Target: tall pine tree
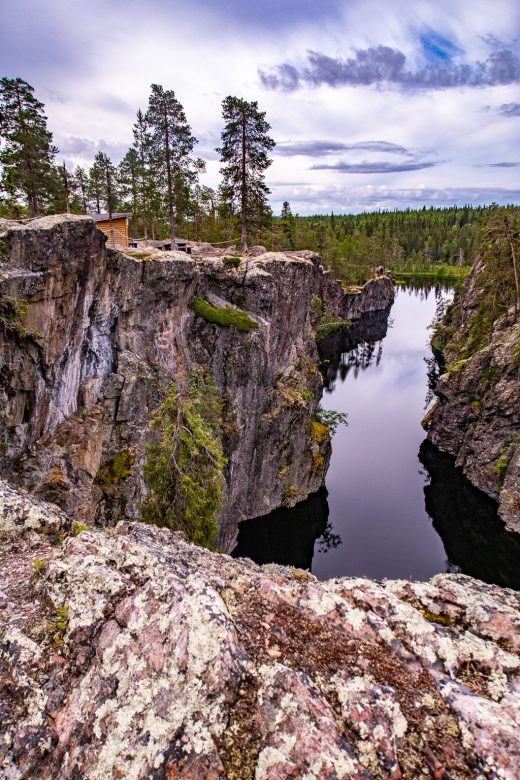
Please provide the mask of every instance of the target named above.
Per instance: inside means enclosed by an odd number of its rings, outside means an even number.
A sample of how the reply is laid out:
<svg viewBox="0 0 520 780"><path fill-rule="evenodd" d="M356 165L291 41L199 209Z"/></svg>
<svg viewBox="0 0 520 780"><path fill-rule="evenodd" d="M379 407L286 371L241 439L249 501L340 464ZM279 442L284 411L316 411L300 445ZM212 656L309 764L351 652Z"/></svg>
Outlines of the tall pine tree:
<svg viewBox="0 0 520 780"><path fill-rule="evenodd" d="M145 118L150 130L150 145L152 164L155 176L161 183L165 192L170 240L175 238L175 224L177 200L183 197L186 184L195 181L199 170L204 168L203 162L192 157L191 154L197 141L192 133L183 108L172 90L165 90L159 85L152 83L148 109Z"/></svg>
<svg viewBox="0 0 520 780"><path fill-rule="evenodd" d="M99 183L101 200L105 205L109 218L110 243L114 248L116 238L114 231L112 219L112 215L116 211L118 195L118 182L116 169L108 156L104 152L100 151L95 156L95 161L92 167L97 166L99 174Z"/></svg>
<svg viewBox="0 0 520 780"><path fill-rule="evenodd" d="M3 190L8 193L15 202L21 197L25 200L30 217L41 215L47 199L54 186L54 176L53 161L58 149L52 145L52 135L47 129L47 122L43 104L34 97L34 88L20 78L10 79L5 77L0 80L0 136L5 142L5 146L0 149L0 163L2 167L0 183Z"/></svg>
<svg viewBox="0 0 520 780"><path fill-rule="evenodd" d="M268 152L275 146L275 142L267 134L271 127L265 119L265 112L260 112L256 101L248 102L240 98L229 96L222 103L225 126L221 134L222 144L217 150L224 165L221 169L226 194L231 203L239 206L241 221L241 237L242 251L248 251L248 228L255 221L261 221L267 210L267 196L270 191L264 181L264 172L272 162L268 157Z"/></svg>

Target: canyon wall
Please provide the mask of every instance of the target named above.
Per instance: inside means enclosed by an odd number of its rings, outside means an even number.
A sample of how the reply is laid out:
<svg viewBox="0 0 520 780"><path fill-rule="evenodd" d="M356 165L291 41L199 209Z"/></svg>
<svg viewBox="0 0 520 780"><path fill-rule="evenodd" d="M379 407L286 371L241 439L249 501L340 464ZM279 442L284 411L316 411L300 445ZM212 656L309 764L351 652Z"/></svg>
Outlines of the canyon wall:
<svg viewBox="0 0 520 780"><path fill-rule="evenodd" d="M243 258L238 269L218 258L192 258L182 253L164 253L159 257L133 257L105 248L105 239L89 218L67 215L37 219L23 224L3 222L0 226L0 425L2 429L2 473L82 519L111 526L123 518L137 518L145 491L142 475L150 419L174 381L181 395L193 368L198 365L213 377L223 406L223 450L227 458L224 508L220 517L219 547L231 550L240 520L262 515L279 506L290 506L318 489L323 482L331 449L328 439L312 434L310 423L317 410L322 390L311 305L319 297L334 315L353 319L366 309L386 308L394 296L391 282L383 277L349 296L321 267L319 257L307 251L288 255L266 253L254 258ZM231 306L246 312L254 326L247 332L210 322L194 313L191 305L196 296L219 308Z"/></svg>
<svg viewBox="0 0 520 780"><path fill-rule="evenodd" d="M520 320L512 309L495 320L488 337L474 349L471 345L481 339L482 321L489 303L485 301L482 286L483 263L476 263L443 320L437 327L432 343L440 359L442 373L436 383L435 392L439 400L423 421L431 442L443 451L456 457L455 463L473 484L499 502L499 515L509 530L520 534Z"/></svg>

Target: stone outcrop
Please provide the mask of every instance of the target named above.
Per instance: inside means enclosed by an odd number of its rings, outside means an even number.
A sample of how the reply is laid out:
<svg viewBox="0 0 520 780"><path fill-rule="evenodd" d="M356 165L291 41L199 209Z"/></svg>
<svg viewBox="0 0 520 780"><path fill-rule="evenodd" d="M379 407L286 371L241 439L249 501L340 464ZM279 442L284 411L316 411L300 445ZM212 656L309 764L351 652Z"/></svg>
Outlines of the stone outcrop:
<svg viewBox="0 0 520 780"><path fill-rule="evenodd" d="M444 371L436 383L435 392L438 397L438 402L424 420L430 441L443 451L455 456L455 465L461 468L468 479L477 487L499 502L499 515L509 530L520 534L520 319L514 320L513 311L495 320L489 342L466 359L461 359L461 344L467 343L475 329L479 327L476 317L484 294L479 286L483 265L477 264L466 280L462 292L456 294L453 305L434 339L438 348L442 348L442 366Z"/></svg>
<svg viewBox="0 0 520 780"><path fill-rule="evenodd" d="M273 565L262 567L197 548L168 530L123 521L114 529L95 529L52 545L37 507L42 541L38 545L28 529L20 534L17 546L2 555L0 711L2 715L1 776L10 780L36 780L180 778L281 780L287 778L406 778L489 778L515 780L520 762L520 594L459 575L438 575L428 583L384 582L344 578L321 583L307 572ZM0 517L13 496L0 490Z"/></svg>
<svg viewBox="0 0 520 780"><path fill-rule="evenodd" d="M213 375L223 406L223 447L227 459L224 509L221 515L219 547L231 550L240 520L265 514L279 506L290 506L317 490L323 482L330 452L329 441L315 441L308 425L318 406L322 391L311 311L312 300L319 296L336 315L354 319L365 308L386 308L393 293L389 280L377 279L350 296L321 268L319 257L309 252L284 255L263 252L252 258L243 258L238 269L218 258L190 258L185 253L166 252L150 258L134 257L105 248L105 239L89 218L68 215L37 219L24 224L0 223L0 420L3 474L30 488L38 496L54 502L80 519L112 525L121 518L137 518L144 493L142 473L150 417L174 381L181 394L195 365ZM196 317L191 305L195 295L218 307L232 306L245 310L256 327L246 333ZM19 307L27 300L27 313Z"/></svg>

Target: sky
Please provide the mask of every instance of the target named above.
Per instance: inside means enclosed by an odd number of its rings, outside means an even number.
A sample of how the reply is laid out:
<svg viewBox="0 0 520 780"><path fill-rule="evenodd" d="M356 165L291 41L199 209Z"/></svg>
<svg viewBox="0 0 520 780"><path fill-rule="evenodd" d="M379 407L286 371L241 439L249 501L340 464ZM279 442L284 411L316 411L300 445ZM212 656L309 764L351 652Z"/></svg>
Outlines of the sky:
<svg viewBox="0 0 520 780"><path fill-rule="evenodd" d="M271 125L271 135L277 143L266 179L275 215L287 199L294 213L350 213L383 209L461 204L520 203L520 0L201 0L104 0L0 0L0 75L26 79L44 104L61 163L89 165L99 148L118 162L130 146L137 109L146 110L152 82L174 90L199 141L196 153L208 162L201 183L217 187L219 180L218 146L222 127L221 102L229 94L256 101Z"/></svg>

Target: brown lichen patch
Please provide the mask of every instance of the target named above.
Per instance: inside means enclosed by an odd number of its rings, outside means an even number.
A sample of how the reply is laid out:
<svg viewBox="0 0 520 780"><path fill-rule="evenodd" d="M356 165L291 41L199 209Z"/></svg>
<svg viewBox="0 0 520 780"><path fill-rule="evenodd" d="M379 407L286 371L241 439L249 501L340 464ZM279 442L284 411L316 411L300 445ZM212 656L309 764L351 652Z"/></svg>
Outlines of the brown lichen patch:
<svg viewBox="0 0 520 780"><path fill-rule="evenodd" d="M223 734L217 742L217 746L227 780L252 780L255 774L260 748L260 738L257 719L257 705L258 683L255 677L251 675L246 675L241 682L237 700L231 703L229 714L229 721Z"/></svg>
<svg viewBox="0 0 520 780"><path fill-rule="evenodd" d="M460 741L457 724L439 693L431 676L426 670L409 668L382 640L377 643L368 641L340 623L320 618L287 602L262 599L257 590L251 589L237 607L237 611L233 616L246 652L259 664L277 661L292 669L306 673L313 680L330 678L341 670L351 676L362 675L369 672L377 683L391 688L407 722L407 731L397 742L397 751L402 777L414 780L420 775L425 767L424 754L429 751L431 767L435 767L435 776L461 779L473 777L468 756ZM337 698L333 696L329 702L337 712ZM329 700L330 692L322 691ZM426 693L429 698L423 703Z"/></svg>

